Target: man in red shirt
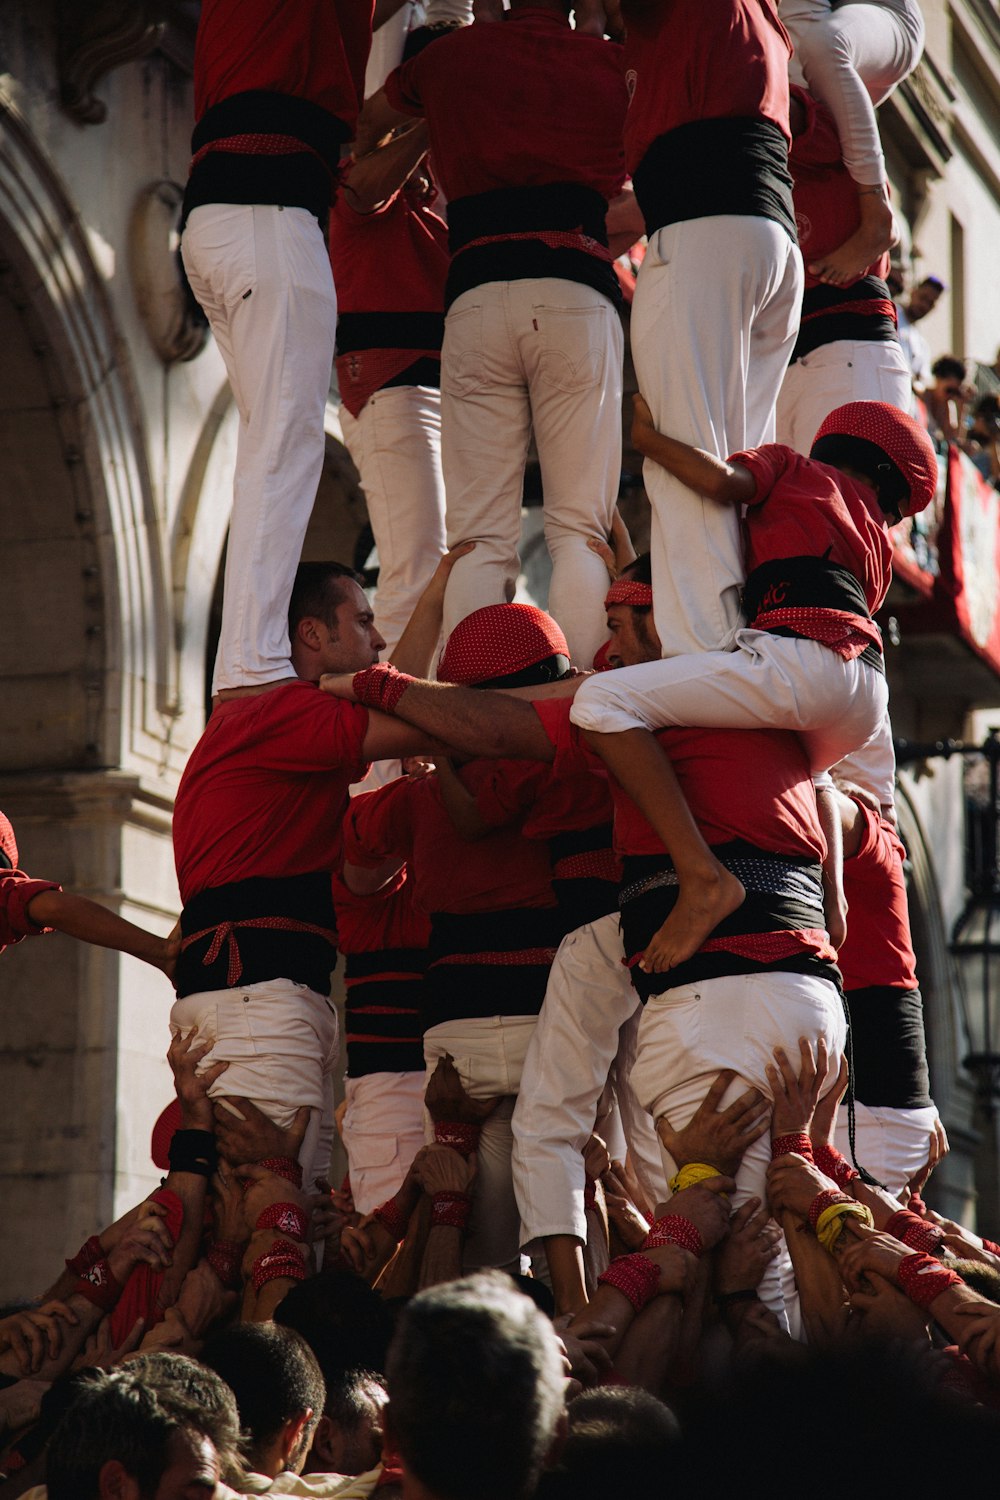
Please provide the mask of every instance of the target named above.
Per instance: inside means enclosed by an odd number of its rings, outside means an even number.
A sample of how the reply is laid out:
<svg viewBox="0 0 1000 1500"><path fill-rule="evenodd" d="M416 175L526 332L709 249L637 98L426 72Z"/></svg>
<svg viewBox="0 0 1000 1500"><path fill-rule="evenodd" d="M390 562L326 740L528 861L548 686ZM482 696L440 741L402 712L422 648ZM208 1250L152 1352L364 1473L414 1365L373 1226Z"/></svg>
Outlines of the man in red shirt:
<svg viewBox="0 0 1000 1500"><path fill-rule="evenodd" d="M326 220L335 191L341 149L354 133L370 39L373 0L203 0L196 42L194 75L196 125L182 217L181 252L189 282L208 319L225 363L240 421L221 628L214 691L277 681L290 675L287 607L324 460L324 419L334 351L336 298L325 241Z"/></svg>
<svg viewBox="0 0 1000 1500"><path fill-rule="evenodd" d="M454 570L445 602L445 633L476 608L512 599L517 576L524 469L532 430L542 470L546 539L553 562L550 608L566 635L575 661L590 663L602 637L600 607L607 576L587 540L607 536L620 484L622 333L618 312L620 294L605 229L608 200L619 193L625 176L621 142L627 99L619 49L601 38L573 32L565 0L514 0L506 21L467 27L436 41L393 73L363 111L358 138L359 153L374 146L386 131L415 117L426 117L434 169L448 200L451 259L442 361L442 458L447 498L449 543L475 538L477 550Z"/></svg>
<svg viewBox="0 0 1000 1500"><path fill-rule="evenodd" d="M795 338L802 285L788 170L788 38L769 0L621 0L621 14L626 26L625 65L631 100L625 128L625 157L650 240L637 282L631 321L632 351L639 383L658 428L718 455L773 441L776 397ZM742 569L738 513L691 496L676 478L647 463L643 473L652 508L654 615L665 654L728 648L738 625Z"/></svg>
<svg viewBox="0 0 1000 1500"><path fill-rule="evenodd" d="M910 369L897 337L895 309L885 280L891 259L887 251L847 287L828 286L806 270L799 331L777 402L777 441L807 455L823 419L832 409L854 400L879 400L909 412L911 399ZM859 222L857 189L845 166L835 123L829 111L805 90L792 85L790 105L793 196L800 247L807 265L841 244L846 233Z"/></svg>

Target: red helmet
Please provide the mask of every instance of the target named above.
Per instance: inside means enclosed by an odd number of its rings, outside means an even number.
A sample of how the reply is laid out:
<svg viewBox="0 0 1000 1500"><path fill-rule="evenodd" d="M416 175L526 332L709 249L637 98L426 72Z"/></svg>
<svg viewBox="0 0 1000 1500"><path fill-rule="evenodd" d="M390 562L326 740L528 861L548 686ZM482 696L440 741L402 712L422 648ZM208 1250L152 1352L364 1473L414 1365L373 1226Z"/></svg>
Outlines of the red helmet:
<svg viewBox="0 0 1000 1500"><path fill-rule="evenodd" d="M881 450L896 472L892 497L902 516L915 515L927 507L936 495L939 475L937 455L927 431L910 416L891 404L877 401L856 401L838 407L826 417L816 435L814 444L826 437L835 436L860 440Z"/></svg>
<svg viewBox="0 0 1000 1500"><path fill-rule="evenodd" d="M8 818L0 811L0 850L9 862L10 868L14 869L18 868L19 856L16 839L13 828Z"/></svg>
<svg viewBox="0 0 1000 1500"><path fill-rule="evenodd" d="M557 654L569 658L569 649L561 629L550 615L532 605L516 603L487 606L475 611L460 622L449 636L438 665L438 679L443 682L472 686L515 675Z"/></svg>

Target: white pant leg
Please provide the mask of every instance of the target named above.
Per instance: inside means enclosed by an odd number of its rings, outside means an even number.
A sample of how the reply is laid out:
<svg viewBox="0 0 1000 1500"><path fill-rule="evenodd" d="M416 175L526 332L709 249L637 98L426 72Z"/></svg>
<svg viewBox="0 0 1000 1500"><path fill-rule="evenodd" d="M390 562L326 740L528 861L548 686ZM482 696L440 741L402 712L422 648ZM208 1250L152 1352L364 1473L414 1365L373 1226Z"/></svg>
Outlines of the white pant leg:
<svg viewBox="0 0 1000 1500"><path fill-rule="evenodd" d="M724 1108L750 1085L772 1098L765 1067L779 1043L792 1057L798 1053L799 1039L825 1040L831 1060L823 1093L833 1086L847 1035L843 1006L834 985L818 977L772 971L763 974L714 979L665 992L648 1000L639 1027L638 1055L630 1077L639 1101L655 1119L665 1114L674 1128L683 1128L692 1117L718 1072L727 1067L738 1074L720 1104ZM766 1202L766 1172L771 1154L766 1135L747 1150L737 1175L734 1208L753 1195ZM794 1280L787 1254L769 1268L760 1289L761 1298L778 1316L792 1314ZM675 1170L673 1159L663 1150L664 1172L668 1178ZM795 1315L788 1318L795 1332Z"/></svg>
<svg viewBox="0 0 1000 1500"><path fill-rule="evenodd" d="M200 1072L215 1062L227 1061L230 1067L210 1086L211 1097L230 1096L246 1097L279 1125L287 1128L299 1108L309 1105L311 1116L299 1155L307 1188L328 1170L333 1127L331 1082L339 1048L337 1016L330 999L289 980L278 979L236 988L191 994L175 1002L170 1015L170 1032L184 1034L196 1027L201 1038L211 1041L211 1048L200 1063Z"/></svg>
<svg viewBox="0 0 1000 1500"><path fill-rule="evenodd" d="M883 808L893 806L895 791L895 756L890 716L887 710L875 734L860 747L843 758L837 765L837 771L842 780L851 782L876 797Z"/></svg>
<svg viewBox="0 0 1000 1500"><path fill-rule="evenodd" d="M342 408L341 421L345 442L359 473L378 552L379 574L374 606L377 628L387 642L385 657L390 655L403 632L417 602L445 550L445 499L441 460L441 402L439 390L421 386L402 386L376 391L356 418Z"/></svg>
<svg viewBox="0 0 1000 1500"><path fill-rule="evenodd" d="M855 1150L857 1161L894 1195L898 1196L914 1174L927 1162L935 1124L940 1119L935 1106L910 1109L868 1106L855 1102ZM835 1145L848 1161L852 1161L846 1105L841 1105L835 1135Z"/></svg>
<svg viewBox="0 0 1000 1500"><path fill-rule="evenodd" d="M652 729L669 725L696 725L706 728L781 728L800 731L814 772L827 770L878 732L885 719L888 697L884 674L856 658L848 662L818 642L776 636L768 632L748 628L738 631L736 651L685 655L600 674L587 680L574 700L570 718L582 728L611 733L638 727Z"/></svg>
<svg viewBox="0 0 1000 1500"><path fill-rule="evenodd" d="M885 166L874 110L916 66L924 49L924 23L916 0L850 0L831 9L830 0L781 0L780 14L793 42L794 58L790 74L795 82L805 81L811 92L829 107L837 123L845 166L856 183L873 185L885 181Z"/></svg>
<svg viewBox="0 0 1000 1500"><path fill-rule="evenodd" d="M422 0L403 0L401 8L373 31L364 84L364 97L368 98L381 88L389 74L401 64L407 35L412 27L421 23L423 10Z"/></svg>
<svg viewBox="0 0 1000 1500"><path fill-rule="evenodd" d="M226 366L240 418L231 520L225 574L222 624L213 690L270 682L292 675L287 620L288 604L326 453L324 421L332 368L336 323L336 296L324 237L315 216L302 209L262 205L207 205L194 209L182 236L182 254L189 281L208 318Z"/></svg>
<svg viewBox="0 0 1000 1500"><path fill-rule="evenodd" d="M472 1210L464 1249L463 1268L468 1271L490 1266L516 1271L520 1268L519 1239L520 1221L511 1178L511 1117L521 1082L524 1061L537 1021L535 1016L494 1016L441 1023L424 1033L424 1052L429 1078L441 1056L450 1052L466 1092L475 1098L500 1097L501 1103L483 1125L477 1150L477 1169Z"/></svg>
<svg viewBox="0 0 1000 1500"><path fill-rule="evenodd" d="M776 441L808 456L820 426L830 412L847 403L860 400L880 400L908 413L912 397L911 373L898 341L862 342L839 340L819 347L790 365L782 383L777 406Z"/></svg>
<svg viewBox="0 0 1000 1500"><path fill-rule="evenodd" d="M798 327L803 281L801 255L784 230L764 218L725 215L669 225L652 236L638 278L631 319L632 352L639 384L658 430L721 456L774 439L774 405ZM703 499L648 459L643 474L651 505L651 549L655 620L665 654L728 648L740 623L739 596L744 574L738 511Z"/></svg>
<svg viewBox="0 0 1000 1500"><path fill-rule="evenodd" d="M617 309L596 289L570 281L549 278L510 283L511 315L519 335L522 362L526 374L544 498L544 533L553 566L547 607L564 631L574 662L587 669L607 635L603 602L608 585L604 564L587 545L588 539L604 539L609 532L620 486L622 439L621 411L622 393L623 329Z"/></svg>
<svg viewBox="0 0 1000 1500"><path fill-rule="evenodd" d="M514 1190L520 1214L522 1247L527 1248L548 1235L570 1234L585 1242L587 1233L584 1203L585 1171L581 1152L593 1130L597 1105L618 1051L620 1029L637 1010L638 999L625 966L617 912L567 934L556 953L535 1033L525 1059L520 1091L512 1122Z"/></svg>
<svg viewBox="0 0 1000 1500"><path fill-rule="evenodd" d="M525 378L507 316L507 283L491 282L477 287L457 298L446 316L441 357L442 461L447 503L447 539L449 548L464 540L476 540L475 551L455 564L449 578L444 605L444 636L478 607L512 601L518 575L523 481L531 427L531 412Z"/></svg>
<svg viewBox="0 0 1000 1500"><path fill-rule="evenodd" d="M427 1078L423 1071L401 1073L379 1072L345 1080L346 1111L343 1118L342 1137L348 1159L351 1188L355 1208L362 1214L369 1213L393 1196L400 1187L415 1156L425 1142L423 1099Z"/></svg>
<svg viewBox="0 0 1000 1500"><path fill-rule="evenodd" d="M615 1084L631 1165L648 1199L654 1207L668 1196L667 1180L664 1174L660 1142L651 1116L640 1103L631 1082L631 1074L637 1053L638 1037L642 1011L638 1004L635 1012L620 1029L618 1053L615 1064Z"/></svg>

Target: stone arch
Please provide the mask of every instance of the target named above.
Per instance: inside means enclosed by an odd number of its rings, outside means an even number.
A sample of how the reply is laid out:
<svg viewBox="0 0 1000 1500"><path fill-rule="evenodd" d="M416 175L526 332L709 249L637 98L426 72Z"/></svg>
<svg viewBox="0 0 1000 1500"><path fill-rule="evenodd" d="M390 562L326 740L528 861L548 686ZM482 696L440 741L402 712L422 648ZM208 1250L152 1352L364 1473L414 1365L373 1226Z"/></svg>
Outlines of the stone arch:
<svg viewBox="0 0 1000 1500"><path fill-rule="evenodd" d="M125 347L80 219L63 182L38 145L10 96L0 90L0 285L7 335L4 358L17 374L7 379L2 416L5 534L21 562L23 627L0 666L30 733L5 737L4 761L10 769L42 765L89 767L158 761L164 713L168 711L168 609L157 517L141 437L142 429ZM30 710L32 663L45 681L44 696L61 711L48 716ZM64 629L45 618L46 600L55 600Z"/></svg>

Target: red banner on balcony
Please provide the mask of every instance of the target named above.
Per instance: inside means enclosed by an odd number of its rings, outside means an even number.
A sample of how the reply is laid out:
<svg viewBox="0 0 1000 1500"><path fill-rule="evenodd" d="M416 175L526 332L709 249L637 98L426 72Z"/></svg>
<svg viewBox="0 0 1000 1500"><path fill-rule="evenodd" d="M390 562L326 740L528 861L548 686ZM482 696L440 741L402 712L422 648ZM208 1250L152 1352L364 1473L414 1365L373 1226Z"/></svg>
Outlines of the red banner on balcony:
<svg viewBox="0 0 1000 1500"><path fill-rule="evenodd" d="M966 455L952 445L941 463L941 481L935 502L921 515L892 530L894 574L921 594L922 602L905 611L909 629L957 634L994 670L1000 673L1000 494L984 480Z"/></svg>

